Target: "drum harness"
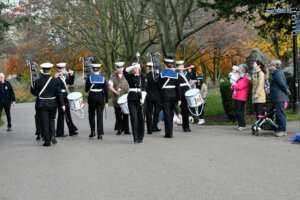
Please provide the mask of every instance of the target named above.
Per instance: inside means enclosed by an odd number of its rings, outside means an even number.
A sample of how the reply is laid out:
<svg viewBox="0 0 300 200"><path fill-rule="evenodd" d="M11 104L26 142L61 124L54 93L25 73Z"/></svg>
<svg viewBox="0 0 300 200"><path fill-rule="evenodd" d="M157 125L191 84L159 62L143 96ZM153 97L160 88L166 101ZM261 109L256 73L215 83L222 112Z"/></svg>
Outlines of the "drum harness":
<svg viewBox="0 0 300 200"><path fill-rule="evenodd" d="M66 89L64 89L60 90L63 92L67 92L68 95L70 93L65 81L65 76L63 74L59 74L59 77L62 81Z"/></svg>
<svg viewBox="0 0 300 200"><path fill-rule="evenodd" d="M50 77L43 88L40 92L39 95L39 99L44 100L49 100L56 99L55 95L54 97L41 97L42 94L49 84L52 79L52 77Z"/></svg>

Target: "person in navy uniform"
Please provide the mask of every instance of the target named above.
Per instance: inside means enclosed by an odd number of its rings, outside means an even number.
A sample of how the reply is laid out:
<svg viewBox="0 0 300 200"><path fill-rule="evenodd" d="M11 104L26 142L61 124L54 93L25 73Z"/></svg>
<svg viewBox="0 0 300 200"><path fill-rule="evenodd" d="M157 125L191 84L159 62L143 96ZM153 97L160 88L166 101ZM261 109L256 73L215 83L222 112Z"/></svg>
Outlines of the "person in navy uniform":
<svg viewBox="0 0 300 200"><path fill-rule="evenodd" d="M182 124L184 132L190 132L191 130L189 126L189 112L187 100L186 101L185 94L187 90L191 89L191 88L189 83L190 79L196 79L196 73L194 69L191 72L191 73L185 70L184 69L184 62L182 59L181 61L177 61L175 62L178 70L179 79L180 83L181 95L181 105L180 105L182 117Z"/></svg>
<svg viewBox="0 0 300 200"><path fill-rule="evenodd" d="M129 111L131 122L133 137L135 143L141 143L143 142L144 134L144 125L143 112L141 102L142 95L141 92L145 90L144 78L140 73L140 64L136 63L133 63L132 66L126 68L123 72L124 75L129 85L128 104ZM129 73L132 69L133 73L129 74Z"/></svg>
<svg viewBox="0 0 300 200"><path fill-rule="evenodd" d="M40 123L42 130L42 136L45 142L42 146L51 146L50 140L52 144L56 144L57 142L55 138L55 123L56 109L59 104L64 112L65 106L62 93L61 92L60 84L58 79L54 78L50 75L51 69L54 65L50 63L42 63L41 66L43 70L43 76L36 80L34 88L30 89L33 95L37 96L37 106L39 111L39 115L41 119Z"/></svg>
<svg viewBox="0 0 300 200"><path fill-rule="evenodd" d="M158 123L159 113L161 109L160 92L158 81L159 77L159 74L157 74L152 71L153 63L154 62L148 62L147 65L148 71L149 71L146 76L145 83L146 81L146 90L147 94L145 102L146 102L146 118L147 130L147 134L152 134L152 132L158 132L162 130L158 128Z"/></svg>
<svg viewBox="0 0 300 200"><path fill-rule="evenodd" d="M5 80L5 75L2 73L0 73L0 116L4 107L4 109L6 114L8 124L7 125L7 131L11 131L12 130L11 127L12 127L11 122L11 116L10 112L11 104L15 105L15 96L14 91L11 85L8 81Z"/></svg>
<svg viewBox="0 0 300 200"><path fill-rule="evenodd" d="M56 137L63 137L68 136L64 134L64 128L65 114L66 116L66 121L69 131L69 136L79 135L78 134L78 130L76 126L74 124L71 117L69 101L68 102L67 96L69 92L67 85L73 85L74 83L74 77L73 72L74 71L70 70L67 77L66 67L66 63L59 63L57 64L56 64L58 68L58 73L54 76L59 80L66 108L65 112L64 112L59 105L58 110L58 117L57 122Z"/></svg>
<svg viewBox="0 0 300 200"><path fill-rule="evenodd" d="M93 72L90 76L86 81L85 92L89 92L88 99L88 104L89 122L91 130L91 134L88 136L92 139L95 135L95 111L97 114L97 133L98 139L102 139L102 135L104 134L103 125L103 114L104 106L107 107L108 105L108 88L104 77L99 74L100 70L101 64L92 64L91 63Z"/></svg>
<svg viewBox="0 0 300 200"><path fill-rule="evenodd" d="M172 59L165 58L164 61L166 68L165 70L161 72L159 80L159 85L161 96L164 119L165 133L165 138L172 138L173 136L173 123L174 111L176 104L180 105L181 103L181 97L180 82L178 77L178 73L175 72L174 64L174 60Z"/></svg>

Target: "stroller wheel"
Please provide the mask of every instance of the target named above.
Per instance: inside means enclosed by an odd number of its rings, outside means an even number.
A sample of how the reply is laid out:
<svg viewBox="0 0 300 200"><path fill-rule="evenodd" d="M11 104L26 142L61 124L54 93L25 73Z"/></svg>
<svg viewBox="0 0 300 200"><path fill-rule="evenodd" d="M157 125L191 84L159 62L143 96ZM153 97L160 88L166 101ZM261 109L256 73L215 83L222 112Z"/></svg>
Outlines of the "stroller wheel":
<svg viewBox="0 0 300 200"><path fill-rule="evenodd" d="M252 127L252 135L255 135L255 131L256 132Z"/></svg>
<svg viewBox="0 0 300 200"><path fill-rule="evenodd" d="M255 130L255 135L258 136L259 135L257 130L256 132Z"/></svg>

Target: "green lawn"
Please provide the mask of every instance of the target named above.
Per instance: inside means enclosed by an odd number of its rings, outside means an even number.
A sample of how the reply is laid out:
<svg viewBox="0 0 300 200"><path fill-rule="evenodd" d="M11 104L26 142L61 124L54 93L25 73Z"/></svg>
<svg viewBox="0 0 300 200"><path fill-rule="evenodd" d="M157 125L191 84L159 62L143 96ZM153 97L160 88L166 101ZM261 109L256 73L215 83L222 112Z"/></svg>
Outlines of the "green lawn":
<svg viewBox="0 0 300 200"><path fill-rule="evenodd" d="M221 95L220 92L219 88L215 88L217 89L212 89L208 90L207 101L207 103L205 107L205 117L211 117L218 118L218 116L224 118L225 113L223 108ZM292 109L290 109L286 111L287 121L295 121L300 120L300 115L293 115L293 113ZM212 120L206 120L205 126L206 125L237 125L237 122L216 122ZM255 123L255 120L250 120L252 121L246 121L247 124L251 124Z"/></svg>

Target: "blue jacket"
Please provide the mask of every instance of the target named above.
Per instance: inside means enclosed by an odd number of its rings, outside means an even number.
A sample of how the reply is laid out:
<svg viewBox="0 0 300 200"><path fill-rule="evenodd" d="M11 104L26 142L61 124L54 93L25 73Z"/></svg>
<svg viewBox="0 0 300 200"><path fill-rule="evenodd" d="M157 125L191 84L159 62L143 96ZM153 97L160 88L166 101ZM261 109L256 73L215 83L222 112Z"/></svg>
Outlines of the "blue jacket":
<svg viewBox="0 0 300 200"><path fill-rule="evenodd" d="M270 85L270 102L273 103L283 102L287 102L289 101L288 94L288 90L289 88L287 84L285 76L282 70L278 69L274 71L272 75L272 79Z"/></svg>
<svg viewBox="0 0 300 200"><path fill-rule="evenodd" d="M6 81L2 84L1 82L0 85L0 105L8 105L15 101L15 95L13 89L11 85L8 81L4 80Z"/></svg>

